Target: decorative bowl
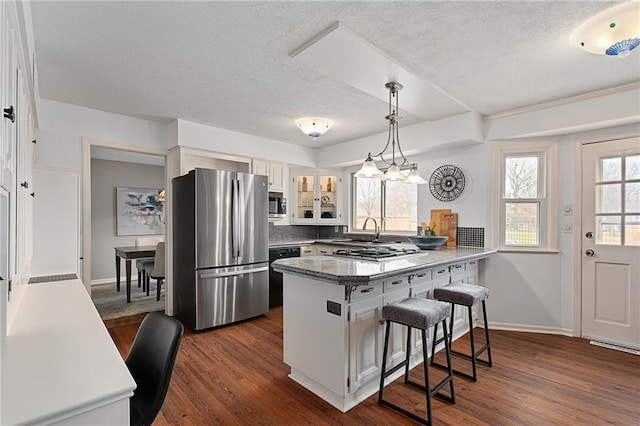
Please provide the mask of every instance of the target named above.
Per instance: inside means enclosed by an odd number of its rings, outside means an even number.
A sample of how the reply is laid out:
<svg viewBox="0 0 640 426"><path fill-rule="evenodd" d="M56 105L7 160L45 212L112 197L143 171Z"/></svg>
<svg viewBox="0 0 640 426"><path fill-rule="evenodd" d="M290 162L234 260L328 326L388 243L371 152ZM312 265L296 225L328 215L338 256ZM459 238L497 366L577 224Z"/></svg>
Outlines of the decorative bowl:
<svg viewBox="0 0 640 426"><path fill-rule="evenodd" d="M422 250L432 250L444 244L448 240L448 236L408 236L409 241Z"/></svg>

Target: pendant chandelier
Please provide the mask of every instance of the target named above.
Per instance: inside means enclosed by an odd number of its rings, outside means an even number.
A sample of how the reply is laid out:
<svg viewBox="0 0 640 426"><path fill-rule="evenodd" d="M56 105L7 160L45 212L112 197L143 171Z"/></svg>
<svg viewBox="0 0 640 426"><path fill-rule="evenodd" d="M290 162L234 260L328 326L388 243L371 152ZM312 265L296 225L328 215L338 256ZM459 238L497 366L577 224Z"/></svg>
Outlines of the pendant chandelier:
<svg viewBox="0 0 640 426"><path fill-rule="evenodd" d="M398 131L398 121L402 118L399 114L398 101L398 92L404 87L400 84L395 82L389 82L384 85L389 91L389 112L386 118L389 123L387 143L384 148L379 154L372 156L370 152L360 170L355 173L355 176L359 178L379 178L385 181L401 181L406 183L425 184L428 182L422 178L418 172L416 163L409 163L401 150ZM376 165L373 158L377 158L389 166L385 172L382 172ZM391 150L392 158L390 164L383 156L391 143ZM403 160L400 164L396 164L396 145L400 157L397 161ZM403 173L402 170L409 170L408 174Z"/></svg>

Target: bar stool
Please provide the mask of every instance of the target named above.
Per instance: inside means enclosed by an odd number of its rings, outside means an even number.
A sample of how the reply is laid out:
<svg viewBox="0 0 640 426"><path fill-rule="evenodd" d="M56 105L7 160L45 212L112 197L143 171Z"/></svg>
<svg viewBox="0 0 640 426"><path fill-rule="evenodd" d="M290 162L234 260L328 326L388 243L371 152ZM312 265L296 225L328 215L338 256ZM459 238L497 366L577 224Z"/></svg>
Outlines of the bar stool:
<svg viewBox="0 0 640 426"><path fill-rule="evenodd" d="M429 386L427 337L426 332L440 321L446 334L447 329L446 320L449 315L450 305L429 299L411 297L394 304L383 306L382 315L386 322L385 340L383 354L382 372L380 380L378 403L386 406L420 423L427 425L432 425L431 404L431 396L438 396L455 404L455 398L449 348L449 342L445 340L445 347L448 369L448 375L432 389ZM424 391L426 395L426 419L421 417L383 399L384 379L404 366L405 368L404 383L412 385ZM386 364L391 322L407 326L407 336L406 359L386 372ZM411 352L411 328L422 329L422 339L424 374L424 385L409 380L409 363ZM446 384L450 384L450 397L439 392Z"/></svg>
<svg viewBox="0 0 640 426"><path fill-rule="evenodd" d="M470 360L472 364L472 375L454 369L453 372L460 375L477 381L476 362L491 367L492 363L489 335L485 301L488 297L489 293L487 288L477 285L462 283L457 283L434 289L434 299L441 301L451 303L451 314L449 334L447 336L446 329L442 339L433 339L431 365L445 369L448 367L435 362L433 355L437 344L443 341L449 340L449 345L451 348L452 342L455 304L468 307L469 330L471 353L470 355L451 349L451 354ZM484 325L486 344L476 352L475 347L472 308L478 302L482 302ZM485 350L487 353L487 361L478 358ZM437 333L437 323L433 334Z"/></svg>

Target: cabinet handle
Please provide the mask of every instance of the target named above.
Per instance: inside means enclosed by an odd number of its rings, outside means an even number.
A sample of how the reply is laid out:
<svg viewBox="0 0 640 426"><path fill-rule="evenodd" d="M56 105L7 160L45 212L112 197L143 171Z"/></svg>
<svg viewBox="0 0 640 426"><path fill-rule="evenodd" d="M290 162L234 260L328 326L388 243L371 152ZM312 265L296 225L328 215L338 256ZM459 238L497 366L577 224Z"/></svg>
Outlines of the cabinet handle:
<svg viewBox="0 0 640 426"><path fill-rule="evenodd" d="M10 120L13 124L15 121L15 110L13 106L8 107L10 108L6 108L3 110L4 116L4 118L6 118Z"/></svg>
<svg viewBox="0 0 640 426"><path fill-rule="evenodd" d="M24 181L26 182L21 183L20 185L26 189L28 189L29 185L28 182Z"/></svg>
<svg viewBox="0 0 640 426"><path fill-rule="evenodd" d="M35 192L32 192L30 195L33 197L35 197Z"/></svg>
<svg viewBox="0 0 640 426"><path fill-rule="evenodd" d="M361 293L368 293L374 290L373 286L368 288L360 290Z"/></svg>
<svg viewBox="0 0 640 426"><path fill-rule="evenodd" d="M437 274L439 274L446 273L446 269L442 269L438 271L437 270Z"/></svg>
<svg viewBox="0 0 640 426"><path fill-rule="evenodd" d="M418 274L417 277L420 278L425 277L426 275L426 273L420 273L422 274Z"/></svg>
<svg viewBox="0 0 640 426"><path fill-rule="evenodd" d="M402 283L404 281L402 280L398 280L396 281L392 281L391 285L392 284L393 285L397 285Z"/></svg>

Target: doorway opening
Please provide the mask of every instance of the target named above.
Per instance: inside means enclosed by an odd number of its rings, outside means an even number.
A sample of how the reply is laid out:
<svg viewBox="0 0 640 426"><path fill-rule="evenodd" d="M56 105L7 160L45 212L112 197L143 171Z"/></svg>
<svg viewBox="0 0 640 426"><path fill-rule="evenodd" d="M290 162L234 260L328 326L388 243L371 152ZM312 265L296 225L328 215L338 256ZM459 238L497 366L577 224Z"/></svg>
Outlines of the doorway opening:
<svg viewBox="0 0 640 426"><path fill-rule="evenodd" d="M82 222L83 226L81 272L85 285L103 321L108 321L154 311L166 310L166 286L162 284L159 298L156 290L159 281L149 278L149 295L138 278L136 260L121 260L116 254L119 248L136 246L137 242L154 240L154 246L159 241L164 241L167 227L163 194L167 184L166 153L158 150L124 146L87 139L83 141L83 172L82 179L83 197ZM146 260L153 268L154 252ZM118 269L114 262L121 264ZM119 277L119 290L117 283Z"/></svg>

